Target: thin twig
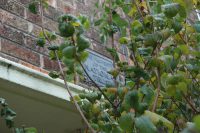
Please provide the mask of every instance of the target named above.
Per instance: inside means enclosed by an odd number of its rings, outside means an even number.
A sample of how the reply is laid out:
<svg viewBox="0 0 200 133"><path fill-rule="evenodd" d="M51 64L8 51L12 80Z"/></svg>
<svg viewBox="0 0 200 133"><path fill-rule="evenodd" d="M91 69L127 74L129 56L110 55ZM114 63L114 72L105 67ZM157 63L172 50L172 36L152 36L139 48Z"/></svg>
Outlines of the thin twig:
<svg viewBox="0 0 200 133"><path fill-rule="evenodd" d="M55 50L55 53L59 67L61 74L62 77L64 81L65 87L67 90L70 96L70 97L75 105L80 114L82 118L86 124L88 128L89 128L92 133L96 133L97 132L93 129L84 115L80 107L77 102L74 98L71 92L68 84L65 78L66 76L64 72L60 61L59 62L59 58L57 53Z"/></svg>
<svg viewBox="0 0 200 133"><path fill-rule="evenodd" d="M159 96L161 88L161 82L160 75L161 77L160 73L160 69L158 67L157 69L157 73L156 71L157 75L156 73L157 77L158 86L157 90L157 94L153 105L152 112L154 112L157 106Z"/></svg>
<svg viewBox="0 0 200 133"><path fill-rule="evenodd" d="M133 3L136 7L142 19L143 21L144 19L144 17L140 9L135 0L133 0Z"/></svg>
<svg viewBox="0 0 200 133"><path fill-rule="evenodd" d="M58 63L62 78L63 78L64 84L67 91L70 96L70 97L76 108L80 114L85 123L92 133L96 133L97 132L93 129L84 115L80 107L77 102L74 98L71 92L68 84L65 78L66 76L66 74L65 74L60 61L59 58L59 57L56 51L54 51L57 61L57 63ZM44 35L48 42L50 46L52 46L51 42L46 34L44 30L43 23L43 10L42 3L40 0L40 4L39 6L41 11L42 23L42 30Z"/></svg>
<svg viewBox="0 0 200 133"><path fill-rule="evenodd" d="M149 14L151 14L151 8L148 0L145 0L147 7L147 11L148 9Z"/></svg>
<svg viewBox="0 0 200 133"><path fill-rule="evenodd" d="M189 120L187 116L184 112L176 102L173 98L171 98L172 102L177 106L187 121L188 120Z"/></svg>
<svg viewBox="0 0 200 133"><path fill-rule="evenodd" d="M78 61L86 75L95 86L102 94L106 100L108 100L110 104L114 107L116 106L113 104L113 103L108 97L97 84L90 76L86 70L81 62L77 56Z"/></svg>
<svg viewBox="0 0 200 133"><path fill-rule="evenodd" d="M199 112L196 108L187 97L186 95L182 93L183 96L187 103L188 103L195 114L198 113L200 113L200 110Z"/></svg>

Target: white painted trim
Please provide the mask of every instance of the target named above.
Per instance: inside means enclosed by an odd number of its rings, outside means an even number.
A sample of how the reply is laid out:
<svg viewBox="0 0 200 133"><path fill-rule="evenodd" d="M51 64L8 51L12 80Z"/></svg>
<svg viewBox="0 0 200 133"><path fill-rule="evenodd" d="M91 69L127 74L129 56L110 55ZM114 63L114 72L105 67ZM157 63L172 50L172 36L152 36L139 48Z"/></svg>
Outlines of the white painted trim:
<svg viewBox="0 0 200 133"><path fill-rule="evenodd" d="M38 92L47 94L65 100L70 100L70 98L64 86L63 80L59 79L53 79L51 78L47 75L32 69L24 66L20 64L10 61L1 57L0 58L0 80L4 80L20 85ZM69 86L73 94L77 94L79 92L86 89L84 89L84 88L74 84L70 83L68 83Z"/></svg>
<svg viewBox="0 0 200 133"><path fill-rule="evenodd" d="M197 14L198 20L200 20L200 14L198 10L196 10Z"/></svg>

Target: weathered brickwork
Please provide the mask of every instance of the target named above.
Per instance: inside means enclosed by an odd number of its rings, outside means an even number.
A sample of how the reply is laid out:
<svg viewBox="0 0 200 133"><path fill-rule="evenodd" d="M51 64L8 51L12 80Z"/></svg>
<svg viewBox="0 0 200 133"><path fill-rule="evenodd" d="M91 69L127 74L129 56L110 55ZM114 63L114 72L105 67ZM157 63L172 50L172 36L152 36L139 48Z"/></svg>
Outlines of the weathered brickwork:
<svg viewBox="0 0 200 133"><path fill-rule="evenodd" d="M24 65L42 72L47 73L46 69L47 70L54 70L58 69L58 64L48 59L48 52L47 48L39 48L36 44L37 35L41 32L42 28L41 29L42 23L42 18L40 13L36 14L31 13L27 8L28 4L33 0L0 0L0 56ZM76 15L83 14L91 17L94 11L95 5L96 0L48 0L49 8L44 10L43 23L45 29L47 30L56 31L58 39L54 43L58 44L62 42L63 38L59 36L58 29L58 25L57 20L59 16L65 13L68 13ZM92 43L91 49L105 56L110 57L110 56L106 51L104 46L100 44L99 35L95 29L91 29L91 30L87 32L86 36L90 38ZM123 54L121 54L121 58L125 58Z"/></svg>
<svg viewBox="0 0 200 133"><path fill-rule="evenodd" d="M2 52L12 56L23 60L32 64L37 65L35 66L40 66L40 55L37 53L27 49L12 42L4 39L1 39L1 50Z"/></svg>

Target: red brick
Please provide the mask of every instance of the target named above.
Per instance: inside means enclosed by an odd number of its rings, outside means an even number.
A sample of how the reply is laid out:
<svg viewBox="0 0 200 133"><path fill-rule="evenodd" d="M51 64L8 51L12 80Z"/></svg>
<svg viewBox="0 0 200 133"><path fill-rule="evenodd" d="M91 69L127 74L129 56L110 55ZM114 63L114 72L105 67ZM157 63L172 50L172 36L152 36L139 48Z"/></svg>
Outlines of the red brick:
<svg viewBox="0 0 200 133"><path fill-rule="evenodd" d="M0 53L0 57L10 60L17 63L19 62L19 59L16 58L12 56L6 55L8 54Z"/></svg>
<svg viewBox="0 0 200 133"><path fill-rule="evenodd" d="M69 13L73 14L74 10L75 10L71 2L66 2L65 0L65 2L60 0L58 3L58 5L57 5L60 10L65 13Z"/></svg>
<svg viewBox="0 0 200 133"><path fill-rule="evenodd" d="M29 2L30 4L32 0L15 0L21 3L26 5L27 4L28 6Z"/></svg>
<svg viewBox="0 0 200 133"><path fill-rule="evenodd" d="M55 21L57 21L59 16L61 16L63 13L60 11L59 11L53 7L51 6L48 7L48 8L44 10L44 16L46 16L46 17L51 19Z"/></svg>
<svg viewBox="0 0 200 133"><path fill-rule="evenodd" d="M44 23L42 24L44 24L44 28L45 28L51 31L56 31L54 32L59 33L58 27L58 23L48 18L44 17L43 21L44 19Z"/></svg>
<svg viewBox="0 0 200 133"><path fill-rule="evenodd" d="M18 4L15 2L11 0L0 0L0 8L4 9L13 13L20 16L24 17L25 12L25 8L19 4Z"/></svg>
<svg viewBox="0 0 200 133"><path fill-rule="evenodd" d="M1 19L0 22L2 22L4 24L9 25L18 29L22 30L26 32L28 32L28 22L25 20L17 16L2 9L0 9L0 15Z"/></svg>
<svg viewBox="0 0 200 133"><path fill-rule="evenodd" d="M35 70L41 72L45 74L49 74L47 73L49 72L39 67L33 65L29 63L23 61L19 61L19 63L27 67Z"/></svg>
<svg viewBox="0 0 200 133"><path fill-rule="evenodd" d="M42 23L42 18L40 14L35 14L31 13L27 8L26 12L26 16L27 14L26 19L36 24L41 25Z"/></svg>
<svg viewBox="0 0 200 133"><path fill-rule="evenodd" d="M49 57L45 56L43 56L44 64L44 69L51 70L59 70L59 66L57 62L55 61L50 60Z"/></svg>
<svg viewBox="0 0 200 133"><path fill-rule="evenodd" d="M28 33L33 35L34 36L38 36L42 30L42 28L30 22L28 24Z"/></svg>
<svg viewBox="0 0 200 133"><path fill-rule="evenodd" d="M5 53L12 56L16 57L26 62L28 62L34 65L39 66L40 66L40 55L32 51L21 46L16 44L4 39L1 39L1 52Z"/></svg>
<svg viewBox="0 0 200 133"><path fill-rule="evenodd" d="M59 0L49 0L47 1L49 5L55 8L57 8L57 1Z"/></svg>
<svg viewBox="0 0 200 133"><path fill-rule="evenodd" d="M6 26L0 23L0 36L1 36L8 39L18 43L22 45L24 44L24 34L23 33L12 28L8 26Z"/></svg>
<svg viewBox="0 0 200 133"><path fill-rule="evenodd" d="M28 36L25 36L26 41L25 46L31 49L44 55L48 55L48 51L47 47L45 47L43 48L36 45L37 38L32 37L27 35Z"/></svg>
<svg viewBox="0 0 200 133"><path fill-rule="evenodd" d="M92 45L93 49L92 50L97 52L98 53L111 59L112 59L112 57L107 51L105 48L105 46L98 44L95 42L93 42Z"/></svg>

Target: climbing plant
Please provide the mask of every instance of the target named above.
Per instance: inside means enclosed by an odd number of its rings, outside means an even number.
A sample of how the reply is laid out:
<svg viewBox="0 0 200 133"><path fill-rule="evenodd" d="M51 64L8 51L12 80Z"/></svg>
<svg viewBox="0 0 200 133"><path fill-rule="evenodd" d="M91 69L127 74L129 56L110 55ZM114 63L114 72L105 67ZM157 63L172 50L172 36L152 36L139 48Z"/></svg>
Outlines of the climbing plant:
<svg viewBox="0 0 200 133"><path fill-rule="evenodd" d="M96 84L87 72L82 63L87 59L88 53L86 49L90 47L90 42L85 35L84 31L88 28L89 22L86 16L75 16L68 14L63 15L58 19L59 24L58 28L62 37L64 38L64 43L60 44L53 43L57 36L52 32L43 30L39 36L37 43L38 46L48 45L50 52L50 58L57 61L60 68L59 72L54 71L49 73L52 78L56 78L60 77L64 79L65 85L72 100L82 117L91 132L116 133L161 133L172 132L176 133L180 132L187 133L196 133L200 132L200 74L200 22L190 17L192 12L198 13L200 5L200 1L196 0L157 0L153 1L145 0L106 0L96 3L97 11L101 14L92 25L98 27L101 39L114 61L114 69L109 72L113 77L116 83L112 86L101 88ZM97 89L92 91L86 91L76 96L72 96L66 81L69 75L81 75L84 71ZM118 48L122 45L126 45L130 52L130 62L125 62L118 57ZM41 13L46 6L43 1L35 1L28 7L33 13L37 13L36 8L38 3ZM125 81L124 85L117 83L116 79L120 75L124 75ZM108 45L112 45L111 49Z"/></svg>
<svg viewBox="0 0 200 133"><path fill-rule="evenodd" d="M15 126L14 120L16 116L16 112L8 106L8 104L5 99L1 98L0 99L0 119L2 118L5 122L6 126L14 133L38 133L36 128L31 127L29 128L25 127L21 127L19 128Z"/></svg>

